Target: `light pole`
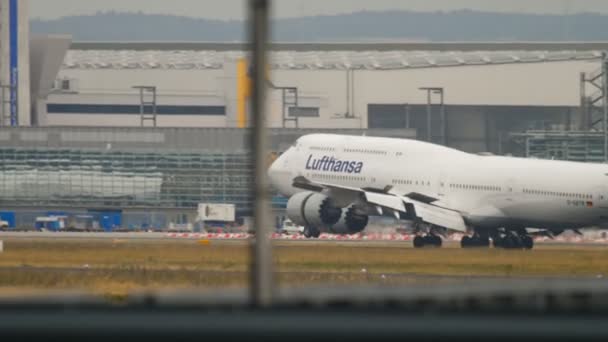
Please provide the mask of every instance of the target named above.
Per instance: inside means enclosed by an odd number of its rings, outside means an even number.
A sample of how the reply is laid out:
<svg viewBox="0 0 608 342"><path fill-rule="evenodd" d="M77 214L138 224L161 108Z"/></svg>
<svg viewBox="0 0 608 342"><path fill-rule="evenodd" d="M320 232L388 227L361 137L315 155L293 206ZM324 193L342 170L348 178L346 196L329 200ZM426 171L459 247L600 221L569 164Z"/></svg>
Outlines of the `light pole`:
<svg viewBox="0 0 608 342"><path fill-rule="evenodd" d="M140 86L134 86L131 88L139 91L140 101L140 123L141 127L145 127L145 121L152 121L153 127L157 126L157 86L147 86L144 85ZM152 99L146 100L146 94L150 95ZM150 108L151 113L146 113L146 108Z"/></svg>
<svg viewBox="0 0 608 342"><path fill-rule="evenodd" d="M439 95L440 103L440 116L441 138L441 145L447 145L447 128L444 101L444 87L422 87L418 89L427 92L427 141L432 142L432 120L431 122L433 99L433 95L435 94Z"/></svg>

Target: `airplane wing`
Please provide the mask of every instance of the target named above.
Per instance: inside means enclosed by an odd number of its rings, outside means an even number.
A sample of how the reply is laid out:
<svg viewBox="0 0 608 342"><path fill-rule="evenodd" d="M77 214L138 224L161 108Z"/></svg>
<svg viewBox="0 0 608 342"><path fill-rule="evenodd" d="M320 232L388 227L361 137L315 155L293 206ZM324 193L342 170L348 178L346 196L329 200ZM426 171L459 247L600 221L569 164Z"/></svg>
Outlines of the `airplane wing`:
<svg viewBox="0 0 608 342"><path fill-rule="evenodd" d="M399 219L401 213L413 217L418 218L425 222L461 232L466 232L467 228L462 215L457 211L437 206L431 203L433 198L428 196L416 193L417 196L403 196L391 192L391 186L384 189L359 188L344 186L321 182L312 182L304 177L300 176L293 179L293 186L302 189L317 192L323 192L333 199L335 199L337 204L345 206L358 199L380 208L380 213L385 212L391 212ZM422 197L425 201L421 201Z"/></svg>

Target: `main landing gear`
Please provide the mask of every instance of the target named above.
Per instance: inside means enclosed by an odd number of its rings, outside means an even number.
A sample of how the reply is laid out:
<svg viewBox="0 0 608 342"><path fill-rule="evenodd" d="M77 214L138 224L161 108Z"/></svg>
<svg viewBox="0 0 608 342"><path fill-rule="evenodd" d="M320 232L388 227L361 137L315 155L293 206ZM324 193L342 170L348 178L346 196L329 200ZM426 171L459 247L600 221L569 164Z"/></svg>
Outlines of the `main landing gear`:
<svg viewBox="0 0 608 342"><path fill-rule="evenodd" d="M532 238L523 231L518 232L508 231L503 233L498 233L492 236L493 244L495 248L514 249L525 249L529 250L533 248L534 242ZM475 233L473 236L464 236L461 240L461 248L486 248L490 247L490 239L488 235Z"/></svg>
<svg viewBox="0 0 608 342"><path fill-rule="evenodd" d="M461 247L464 248L486 248L490 247L490 240L488 236L486 235L475 234L472 236L464 236L461 240Z"/></svg>
<svg viewBox="0 0 608 342"><path fill-rule="evenodd" d="M416 248L421 248L426 246L435 247L441 247L443 242L440 236L429 234L424 236L418 235L417 234L413 241L413 246Z"/></svg>
<svg viewBox="0 0 608 342"><path fill-rule="evenodd" d="M303 234L306 238L317 238L320 236L321 232L318 228L314 227L304 227Z"/></svg>
<svg viewBox="0 0 608 342"><path fill-rule="evenodd" d="M414 223L414 232L417 234L413 240L413 244L414 248L433 247L437 248L442 247L443 241L440 235L445 231L442 228L431 224L427 224L423 222L419 221Z"/></svg>
<svg viewBox="0 0 608 342"><path fill-rule="evenodd" d="M529 235L510 232L503 235L497 236L494 240L494 245L496 248L513 249L524 249L531 250L534 246L534 240Z"/></svg>

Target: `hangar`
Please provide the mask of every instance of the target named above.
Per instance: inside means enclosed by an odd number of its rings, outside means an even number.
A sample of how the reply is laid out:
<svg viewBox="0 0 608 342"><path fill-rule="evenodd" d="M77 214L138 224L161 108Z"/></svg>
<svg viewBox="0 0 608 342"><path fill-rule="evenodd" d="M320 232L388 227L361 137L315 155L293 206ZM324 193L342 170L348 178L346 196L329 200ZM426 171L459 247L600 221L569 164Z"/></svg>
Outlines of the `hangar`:
<svg viewBox="0 0 608 342"><path fill-rule="evenodd" d="M362 44L355 50L323 50L324 46L274 51L269 69L270 104L269 111L270 125L275 128L345 128L356 129L379 128L414 128L419 138L446 144L469 152L518 153L510 143L509 134L535 130L577 130L580 124L581 73L593 74L602 68L602 52L598 50L500 51L413 51L408 49L383 51L370 44ZM37 105L37 122L44 126L78 126L135 127L154 124L158 127L247 127L246 95L242 94L247 82L247 69L240 65L247 54L228 44L221 46L189 45L185 47L157 44L122 51L123 46L76 43L67 51L52 90L42 104ZM152 87L155 94L144 94L144 102L150 104L155 95L156 121L142 119L138 86ZM148 105L143 112L152 113L152 107Z"/></svg>

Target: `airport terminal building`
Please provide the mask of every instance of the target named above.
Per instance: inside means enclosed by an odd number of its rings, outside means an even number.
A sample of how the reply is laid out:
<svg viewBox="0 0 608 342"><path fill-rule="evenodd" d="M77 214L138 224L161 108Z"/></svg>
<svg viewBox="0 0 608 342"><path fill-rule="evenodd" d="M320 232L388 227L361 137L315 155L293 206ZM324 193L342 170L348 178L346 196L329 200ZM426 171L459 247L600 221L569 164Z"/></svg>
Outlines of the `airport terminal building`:
<svg viewBox="0 0 608 342"><path fill-rule="evenodd" d="M164 229L172 224L188 224L195 220L198 203L230 203L236 206L238 217L250 216L252 208L251 192L252 168L249 147L249 130L233 128L122 128L47 127L43 128L7 128L0 131L0 216L16 227L30 227L37 217L48 215L68 216L72 215L91 216L103 229ZM301 134L312 133L314 130L275 129L271 131L272 150L286 150ZM364 132L369 135L413 138L411 130L372 130ZM281 211L285 205L285 199L274 196L273 209ZM362 134L363 130L330 130L326 132ZM274 159L275 153L268 156L269 163Z"/></svg>

